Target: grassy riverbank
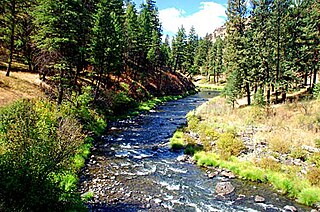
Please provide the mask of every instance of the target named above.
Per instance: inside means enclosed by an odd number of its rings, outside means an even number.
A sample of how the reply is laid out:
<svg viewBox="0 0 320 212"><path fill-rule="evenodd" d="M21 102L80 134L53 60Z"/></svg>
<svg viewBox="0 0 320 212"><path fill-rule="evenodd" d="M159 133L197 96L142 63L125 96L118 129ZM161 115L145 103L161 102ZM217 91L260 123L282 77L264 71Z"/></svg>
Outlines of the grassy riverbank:
<svg viewBox="0 0 320 212"><path fill-rule="evenodd" d="M110 108L103 108L99 105L93 105L93 90L89 87L83 88L82 95L71 95L68 100L63 102L60 106L56 106L55 102L49 100L39 87L39 82L34 81L38 75L30 73L13 73L13 77L7 78L0 75L0 93L4 94L0 106L0 211L66 211L70 210L81 211L86 211L81 199L90 198L86 195L81 196L77 191L78 175L81 168L85 165L95 138L104 133L107 126L107 121L112 121L130 117L151 109L164 102L179 99L193 92L187 92L183 95L156 97L148 96L149 100L141 102L129 96L127 90L120 91L111 93L108 99L113 102L107 102ZM11 97L10 93L18 94Z"/></svg>
<svg viewBox="0 0 320 212"><path fill-rule="evenodd" d="M226 168L232 171L240 178L260 182L272 184L275 190L285 194L303 204L313 206L320 202L320 121L320 104L319 100L299 101L292 103L267 107L252 106L243 108L233 109L227 104L225 98L217 97L188 114L188 126L178 131L170 142L172 147L185 148L185 153L192 155L199 166L212 166Z"/></svg>

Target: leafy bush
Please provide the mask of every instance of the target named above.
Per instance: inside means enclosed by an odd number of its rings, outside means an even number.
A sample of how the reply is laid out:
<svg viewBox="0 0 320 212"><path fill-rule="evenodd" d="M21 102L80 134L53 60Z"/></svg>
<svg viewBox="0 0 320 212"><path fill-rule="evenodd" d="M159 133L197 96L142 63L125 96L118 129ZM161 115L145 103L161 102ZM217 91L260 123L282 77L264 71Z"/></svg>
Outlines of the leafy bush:
<svg viewBox="0 0 320 212"><path fill-rule="evenodd" d="M308 153L308 152L300 147L296 147L298 148L293 148L290 153L290 156L295 159L301 159L299 160L305 161L307 159Z"/></svg>
<svg viewBox="0 0 320 212"><path fill-rule="evenodd" d="M320 83L317 83L314 87L312 91L312 94L314 98L319 99L320 97Z"/></svg>
<svg viewBox="0 0 320 212"><path fill-rule="evenodd" d="M83 125L83 129L86 131L90 131L95 133L97 135L101 135L99 134L103 133L107 126L106 122L102 116L90 107L91 103L93 100L92 90L91 87L86 87L84 90L83 94L82 94L78 96L73 96L73 97L70 102L64 102L60 109L62 113L68 115L68 116L72 116L79 120Z"/></svg>
<svg viewBox="0 0 320 212"><path fill-rule="evenodd" d="M75 118L69 116L65 116L53 105L49 102L45 101L32 101L22 100L0 110L0 145L1 149L0 160L0 205L8 211L16 210L33 211L62 210L63 202L68 203L77 201L77 196L75 190L76 167L73 165L75 156L79 151L84 143L84 135L81 133L82 127Z"/></svg>
<svg viewBox="0 0 320 212"><path fill-rule="evenodd" d="M283 154L286 154L290 152L291 144L289 141L283 139L283 138L277 136L275 137L270 138L269 142L269 146L270 150Z"/></svg>
<svg viewBox="0 0 320 212"><path fill-rule="evenodd" d="M187 116L188 128L191 132L192 131L196 130L200 121L198 117L195 115L195 111L192 111L188 113Z"/></svg>
<svg viewBox="0 0 320 212"><path fill-rule="evenodd" d="M281 164L274 159L270 157L265 157L261 159L262 160L256 162L257 166L258 166L264 169L268 169L274 171L280 171L281 169Z"/></svg>
<svg viewBox="0 0 320 212"><path fill-rule="evenodd" d="M320 139L315 139L314 143L315 141L315 146L318 148L320 148Z"/></svg>
<svg viewBox="0 0 320 212"><path fill-rule="evenodd" d="M138 104L130 97L129 97L127 93L122 91L115 94L114 93L113 99L113 103L111 108L114 113L117 114L123 114L123 113L128 111L131 108L135 107Z"/></svg>
<svg viewBox="0 0 320 212"><path fill-rule="evenodd" d="M231 156L238 156L241 152L241 151L245 149L245 145L244 145L243 141L240 140L236 138L234 134L228 133L223 133L225 134L221 134L216 144L219 153L223 159L227 159Z"/></svg>
<svg viewBox="0 0 320 212"><path fill-rule="evenodd" d="M307 177L309 181L312 185L320 187L320 168L315 167L313 168L312 168L308 171L307 176Z"/></svg>
<svg viewBox="0 0 320 212"><path fill-rule="evenodd" d="M254 104L258 106L265 106L266 104L266 103L263 91L264 90L260 89L257 91L258 92L254 94Z"/></svg>
<svg viewBox="0 0 320 212"><path fill-rule="evenodd" d="M319 152L315 152L317 153L314 153L311 155L310 156L308 159L308 162L311 163L315 164L319 169L320 167L320 154Z"/></svg>

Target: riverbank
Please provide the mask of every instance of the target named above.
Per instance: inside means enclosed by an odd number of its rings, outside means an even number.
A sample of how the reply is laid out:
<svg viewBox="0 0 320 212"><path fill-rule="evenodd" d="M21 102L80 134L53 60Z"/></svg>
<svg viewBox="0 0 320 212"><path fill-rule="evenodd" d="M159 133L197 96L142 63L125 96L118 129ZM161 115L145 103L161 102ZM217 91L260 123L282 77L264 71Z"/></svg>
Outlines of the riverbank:
<svg viewBox="0 0 320 212"><path fill-rule="evenodd" d="M201 166L211 166L225 168L231 171L240 178L265 183L272 184L275 190L292 198L303 204L316 207L320 201L320 157L319 140L320 136L318 115L320 111L320 105L319 100L294 102L294 103L269 107L261 107L255 106L233 109L227 104L225 99L218 97L202 105L188 114L188 126L179 132L177 132L171 142L171 146L175 146L179 148L185 148L185 153L192 155L197 164Z"/></svg>
<svg viewBox="0 0 320 212"><path fill-rule="evenodd" d="M51 90L49 81L44 88L44 82L40 80L38 74L21 71L12 73L12 77L5 77L5 72L1 71L0 76L0 118L1 122L0 129L0 169L1 173L0 210L37 210L68 210L87 211L82 204L89 196L81 196L77 193L78 175L80 170L85 164L89 156L95 139L105 132L107 127L107 122L118 120L134 116L149 110L165 102L181 98L192 93L184 88L189 82L178 77L166 76L167 83L174 78L174 82L172 86L163 87L163 94L169 94L173 88L172 93L177 95L154 97L152 94L155 90L142 97L146 100L135 99L124 80L118 91L110 91L108 99L113 102L104 102L100 101L98 106L93 105L93 90L89 87L82 87L82 95L72 95L58 107L46 97L45 91ZM104 104L109 107L101 108Z"/></svg>

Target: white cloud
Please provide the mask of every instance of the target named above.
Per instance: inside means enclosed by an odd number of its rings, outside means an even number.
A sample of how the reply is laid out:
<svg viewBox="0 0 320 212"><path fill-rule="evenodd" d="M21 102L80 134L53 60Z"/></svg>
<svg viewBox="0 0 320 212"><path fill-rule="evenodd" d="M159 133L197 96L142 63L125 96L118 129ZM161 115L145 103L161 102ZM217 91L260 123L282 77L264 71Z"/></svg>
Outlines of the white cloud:
<svg viewBox="0 0 320 212"><path fill-rule="evenodd" d="M190 15L186 15L185 11L175 8L168 8L159 11L160 22L161 21L164 32L164 34L176 34L179 28L182 24L186 30L188 35L191 26L194 26L199 36L204 37L207 33L211 33L215 29L220 26L225 22L226 15L225 12L226 8L222 5L217 3L211 2L201 2L199 7L199 11Z"/></svg>

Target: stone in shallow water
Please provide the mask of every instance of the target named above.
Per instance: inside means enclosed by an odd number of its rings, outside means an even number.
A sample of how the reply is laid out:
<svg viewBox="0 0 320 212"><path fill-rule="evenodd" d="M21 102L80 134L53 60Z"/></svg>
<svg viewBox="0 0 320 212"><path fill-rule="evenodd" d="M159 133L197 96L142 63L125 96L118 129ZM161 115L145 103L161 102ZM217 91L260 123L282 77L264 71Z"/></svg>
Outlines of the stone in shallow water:
<svg viewBox="0 0 320 212"><path fill-rule="evenodd" d="M219 195L223 195L221 196L227 195L233 192L234 190L234 189L233 185L229 182L221 182L217 183L217 184L215 188L216 192Z"/></svg>
<svg viewBox="0 0 320 212"><path fill-rule="evenodd" d="M211 173L211 172L207 174L209 175L207 175L209 179L211 179L217 176L218 174L218 172L213 172Z"/></svg>
<svg viewBox="0 0 320 212"><path fill-rule="evenodd" d="M298 210L293 206L286 205L284 208L285 211L288 212L295 212Z"/></svg>
<svg viewBox="0 0 320 212"><path fill-rule="evenodd" d="M182 162L186 162L188 160L188 156L186 155L181 155L177 157L177 161Z"/></svg>
<svg viewBox="0 0 320 212"><path fill-rule="evenodd" d="M265 198L261 196L257 195L257 197L256 195L254 201L257 203L264 203L265 202Z"/></svg>
<svg viewBox="0 0 320 212"><path fill-rule="evenodd" d="M223 177L226 177L230 179L234 179L235 177L235 176L232 172L228 171L222 171L221 174Z"/></svg>

